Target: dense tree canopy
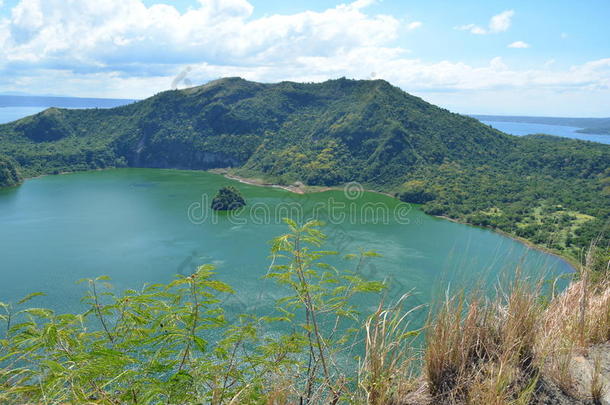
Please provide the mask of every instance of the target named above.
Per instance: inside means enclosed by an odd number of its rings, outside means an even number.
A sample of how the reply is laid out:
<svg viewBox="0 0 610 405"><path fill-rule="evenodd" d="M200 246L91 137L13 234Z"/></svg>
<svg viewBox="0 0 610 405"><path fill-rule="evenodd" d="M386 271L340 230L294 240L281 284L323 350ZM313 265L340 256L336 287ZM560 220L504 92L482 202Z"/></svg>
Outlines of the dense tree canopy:
<svg viewBox="0 0 610 405"><path fill-rule="evenodd" d="M244 198L236 188L231 186L221 187L213 199L211 204L211 208L218 211L234 210L242 207L246 205Z"/></svg>
<svg viewBox="0 0 610 405"><path fill-rule="evenodd" d="M18 184L22 181L19 171L16 166L15 162L11 159L5 156L0 155L0 187L9 187L14 186Z"/></svg>

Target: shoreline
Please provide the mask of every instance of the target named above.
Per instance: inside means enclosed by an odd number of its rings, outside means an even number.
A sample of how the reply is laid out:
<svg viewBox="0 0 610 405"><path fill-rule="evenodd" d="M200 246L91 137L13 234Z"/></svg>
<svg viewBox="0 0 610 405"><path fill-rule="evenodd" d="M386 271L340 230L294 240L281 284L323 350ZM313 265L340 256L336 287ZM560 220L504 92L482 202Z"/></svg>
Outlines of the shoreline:
<svg viewBox="0 0 610 405"><path fill-rule="evenodd" d="M331 187L327 186L315 188L311 186L307 186L302 183L288 186L265 182L264 180L255 178L249 178L233 174L226 168L221 168L204 170L174 169L166 168L169 170L181 170L198 171L221 175L225 178L245 184L262 187L278 188L290 192L303 195L303 194L329 191L334 190L342 190L342 187ZM536 244L528 240L495 228L483 227L454 219L446 216L425 214L435 218L445 220L463 225L476 227L494 232L518 242L528 247L558 258L564 261L571 267L574 272L578 272L580 265L574 258L563 255L558 252ZM99 168L82 171L66 171L53 174L42 174L31 177L24 177L21 184L9 188L15 188L21 186L26 180L39 178L48 176L61 175L76 173L101 171L117 169L129 169L134 167L110 167L108 168ZM367 189L361 191L385 195L391 198L399 200L395 196L390 193ZM150 168L153 169L165 170L161 168Z"/></svg>
<svg viewBox="0 0 610 405"><path fill-rule="evenodd" d="M579 272L581 264L571 257L565 256L556 251L552 250L552 249L537 245L534 243L528 240L515 235L512 235L504 231L497 229L487 228L483 228L494 231L503 236L510 238L527 246L528 247L556 257L564 261L571 267L572 267L574 272Z"/></svg>
<svg viewBox="0 0 610 405"><path fill-rule="evenodd" d="M549 255L554 256L564 261L573 268L574 272L578 272L580 265L575 259L567 256L565 256L558 252L546 247L537 245L537 244L519 236L510 234L500 229L477 225L464 222L445 216L430 215L430 216L459 224L480 228L494 232L518 242L529 248L537 250Z"/></svg>
<svg viewBox="0 0 610 405"><path fill-rule="evenodd" d="M249 178L230 173L225 169L212 169L206 171L208 172L221 175L226 178L237 181L241 183L256 186L278 188L297 194L319 193L329 191L342 191L345 187L333 186L308 186L300 182L288 186L265 182L264 180L256 178ZM391 198L397 198L390 193L376 190L366 189L361 189L364 192L374 193L387 196Z"/></svg>
<svg viewBox="0 0 610 405"><path fill-rule="evenodd" d="M435 215L425 214L432 217L463 225L475 227L491 231L520 243L531 249L553 256L563 261L570 266L575 273L579 271L580 264L573 258L562 254L547 247L541 246L519 236L510 234L502 230L495 228L485 227L469 223L460 221L456 219L441 215ZM309 189L302 183L298 186L284 186L265 182L261 179L249 178L229 173L227 169L212 169L207 171L214 174L218 174L235 181L245 184L263 187L279 188L291 192L298 194L303 194L321 192L333 190L341 190L341 187L322 187L319 189ZM367 189L361 191L380 194L399 200L399 199L390 193Z"/></svg>
<svg viewBox="0 0 610 405"><path fill-rule="evenodd" d="M215 174L220 175L231 180L237 181L241 183L251 185L265 187L277 188L297 194L305 194L306 192L302 183L299 185L293 185L287 186L265 182L261 179L252 178L248 178L229 173L227 169L211 169L205 171Z"/></svg>

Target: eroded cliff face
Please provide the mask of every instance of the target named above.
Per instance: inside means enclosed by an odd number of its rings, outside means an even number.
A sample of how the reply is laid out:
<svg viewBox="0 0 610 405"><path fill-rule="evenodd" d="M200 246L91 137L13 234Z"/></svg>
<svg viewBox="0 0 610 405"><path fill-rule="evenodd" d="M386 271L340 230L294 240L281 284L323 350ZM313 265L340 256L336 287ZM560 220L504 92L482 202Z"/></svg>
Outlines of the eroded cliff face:
<svg viewBox="0 0 610 405"><path fill-rule="evenodd" d="M233 167L237 167L241 165L238 160L225 154L212 152L198 151L186 151L183 153L165 154L150 154L145 159L141 159L138 163L133 165L133 167L164 168L200 170L204 170L218 168Z"/></svg>
<svg viewBox="0 0 610 405"><path fill-rule="evenodd" d="M173 147L169 148L165 151L157 149L150 149L143 145L139 144L135 151L131 154L132 158L127 162L130 167L160 168L177 169L205 170L209 169L231 167L237 167L244 163L236 158L225 153L194 150L188 147Z"/></svg>

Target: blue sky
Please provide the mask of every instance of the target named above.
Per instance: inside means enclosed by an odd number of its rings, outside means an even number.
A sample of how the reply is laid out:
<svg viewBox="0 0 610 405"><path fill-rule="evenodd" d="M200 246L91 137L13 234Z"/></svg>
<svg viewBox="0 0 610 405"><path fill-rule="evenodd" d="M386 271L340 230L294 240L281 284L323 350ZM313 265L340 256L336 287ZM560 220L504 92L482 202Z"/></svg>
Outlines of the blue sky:
<svg viewBox="0 0 610 405"><path fill-rule="evenodd" d="M592 0L578 2L561 0L505 1L432 0L428 1L368 0L339 1L219 0L0 0L0 91L99 97L143 98L170 88L175 78L183 71L186 79L179 86L202 83L222 76L241 76L248 79L269 82L284 80L319 81L344 76L357 79L383 78L411 93L456 112L471 113L575 116L610 116L610 0Z"/></svg>

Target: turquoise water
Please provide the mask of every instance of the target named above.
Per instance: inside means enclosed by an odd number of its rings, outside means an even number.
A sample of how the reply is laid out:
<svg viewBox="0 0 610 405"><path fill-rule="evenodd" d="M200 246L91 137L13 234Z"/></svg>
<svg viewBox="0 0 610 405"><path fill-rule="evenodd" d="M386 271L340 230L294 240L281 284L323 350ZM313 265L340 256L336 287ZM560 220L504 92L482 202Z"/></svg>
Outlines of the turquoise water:
<svg viewBox="0 0 610 405"><path fill-rule="evenodd" d="M417 293L408 304L433 303L444 294L447 288L491 284L514 273L517 267L536 277L550 278L571 271L570 266L559 258L528 248L522 244L493 232L427 216L416 207L410 207L384 195L351 190L347 195L341 191L299 195L279 189L245 185L207 172L145 169L120 169L34 178L17 188L0 190L0 301L14 301L32 291L43 291L48 295L36 299L31 305L48 306L62 312L79 309L84 287L74 283L78 279L106 275L111 277L116 290L141 287L144 283L167 282L177 274L189 274L200 264L211 263L217 265L217 277L233 286L238 294L225 300L230 313L270 311L272 301L282 293L268 280L263 280L271 262L268 241L287 230L280 218L290 214L298 220L316 216L330 223L323 229L328 235L329 249L337 249L344 253L356 252L361 248L378 251L383 257L364 266L362 275L370 279L385 279L390 285L388 295L391 300L412 289ZM247 208L235 217L209 210L209 199L222 185L232 184L239 188L248 202ZM361 304L372 309L375 302L365 299ZM334 259L334 263L347 268L347 263ZM329 215L329 203L333 208L333 216Z"/></svg>
<svg viewBox="0 0 610 405"><path fill-rule="evenodd" d="M490 125L495 128L506 133L519 136L534 134L546 134L570 138L597 142L606 144L610 144L610 135L596 134L586 134L575 132L581 128L565 126L515 122L485 121L480 121L485 124Z"/></svg>

